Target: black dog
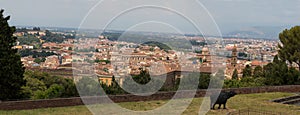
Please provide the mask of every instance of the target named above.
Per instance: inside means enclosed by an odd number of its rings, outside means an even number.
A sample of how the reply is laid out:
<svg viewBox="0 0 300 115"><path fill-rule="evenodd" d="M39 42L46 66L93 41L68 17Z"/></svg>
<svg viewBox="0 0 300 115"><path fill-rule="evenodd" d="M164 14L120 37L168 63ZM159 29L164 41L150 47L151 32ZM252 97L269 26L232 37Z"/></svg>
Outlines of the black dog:
<svg viewBox="0 0 300 115"><path fill-rule="evenodd" d="M223 109L226 109L226 104L228 99L236 95L237 93L233 91L229 91L231 92L221 92L220 95L214 94L210 96L211 105L211 109L214 109L214 106L217 104L219 104L218 110L219 109L221 108L221 104L223 104ZM213 102L215 101L215 103L211 103Z"/></svg>

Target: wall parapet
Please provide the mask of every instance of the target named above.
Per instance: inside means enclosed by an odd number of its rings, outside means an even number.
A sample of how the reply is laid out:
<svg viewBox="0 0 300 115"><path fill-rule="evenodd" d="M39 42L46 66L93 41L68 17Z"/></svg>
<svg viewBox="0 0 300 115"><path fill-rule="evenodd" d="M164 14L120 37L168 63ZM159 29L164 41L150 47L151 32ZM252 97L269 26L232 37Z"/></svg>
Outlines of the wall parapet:
<svg viewBox="0 0 300 115"><path fill-rule="evenodd" d="M81 98L85 98L84 99L86 103L84 104L93 104L106 103L110 103L109 101L105 99L105 97L98 96L95 96L91 97L84 97L64 98L53 99L37 100L13 101L1 102L0 103L0 110L17 110L36 109L40 108L59 107L73 106L84 105ZM144 101L161 100L165 100L172 99L176 92L177 91L173 91L169 92L160 92L153 94L149 96L144 96L130 95L132 94L126 95L110 95L109 97L112 101L117 103L124 102L133 102ZM300 85L288 85L286 86L266 86L262 87L246 88L241 88L221 89L224 91L234 91L240 94L264 93L269 92L300 92ZM203 97L207 94L205 93L210 93L215 90L212 90L208 91L205 89L201 89L196 91L195 97ZM179 91L179 98L184 98L185 94L192 93L194 93L191 91Z"/></svg>

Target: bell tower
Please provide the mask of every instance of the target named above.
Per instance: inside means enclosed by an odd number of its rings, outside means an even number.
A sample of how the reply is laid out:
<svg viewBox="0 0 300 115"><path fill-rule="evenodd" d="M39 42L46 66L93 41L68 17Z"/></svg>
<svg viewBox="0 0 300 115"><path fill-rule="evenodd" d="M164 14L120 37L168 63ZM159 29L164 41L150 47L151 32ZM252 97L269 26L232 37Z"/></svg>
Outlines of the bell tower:
<svg viewBox="0 0 300 115"><path fill-rule="evenodd" d="M237 48L235 44L232 50L232 52L231 65L235 68L237 65Z"/></svg>

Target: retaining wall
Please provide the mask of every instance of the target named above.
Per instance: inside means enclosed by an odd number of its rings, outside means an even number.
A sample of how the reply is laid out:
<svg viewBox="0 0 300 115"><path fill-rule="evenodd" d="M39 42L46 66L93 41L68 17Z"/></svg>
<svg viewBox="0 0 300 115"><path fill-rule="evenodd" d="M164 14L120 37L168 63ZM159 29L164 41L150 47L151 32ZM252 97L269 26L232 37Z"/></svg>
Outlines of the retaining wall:
<svg viewBox="0 0 300 115"><path fill-rule="evenodd" d="M39 108L58 107L75 106L80 105L84 105L80 97L75 97L73 98L62 98L56 99L38 100L18 101L0 102L0 110L18 110L35 109ZM112 96L108 97L114 102L131 102L144 101L159 100L163 100L172 99L176 92L159 92L149 96L124 95ZM225 91L233 90L239 94L263 93L268 92L300 92L300 85L291 85L287 86L269 86L253 88L242 88L222 89ZM108 100L104 97L98 97L81 97L84 98L86 104L108 103L110 103L110 100ZM178 93L178 98L185 98L187 94L195 94L191 91L181 91L176 93ZM195 97L204 97L207 92L207 90L198 90L195 95ZM210 91L209 90L208 94L212 92Z"/></svg>

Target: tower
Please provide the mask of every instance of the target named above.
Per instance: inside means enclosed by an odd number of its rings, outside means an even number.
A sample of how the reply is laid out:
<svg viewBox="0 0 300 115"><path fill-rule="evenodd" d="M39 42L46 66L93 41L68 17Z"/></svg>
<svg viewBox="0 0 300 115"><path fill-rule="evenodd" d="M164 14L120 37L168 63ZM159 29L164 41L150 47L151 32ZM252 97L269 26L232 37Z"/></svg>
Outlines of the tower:
<svg viewBox="0 0 300 115"><path fill-rule="evenodd" d="M264 60L264 55L260 50L261 58L262 63Z"/></svg>
<svg viewBox="0 0 300 115"><path fill-rule="evenodd" d="M231 65L235 68L237 64L237 48L235 44L232 50L232 54Z"/></svg>

